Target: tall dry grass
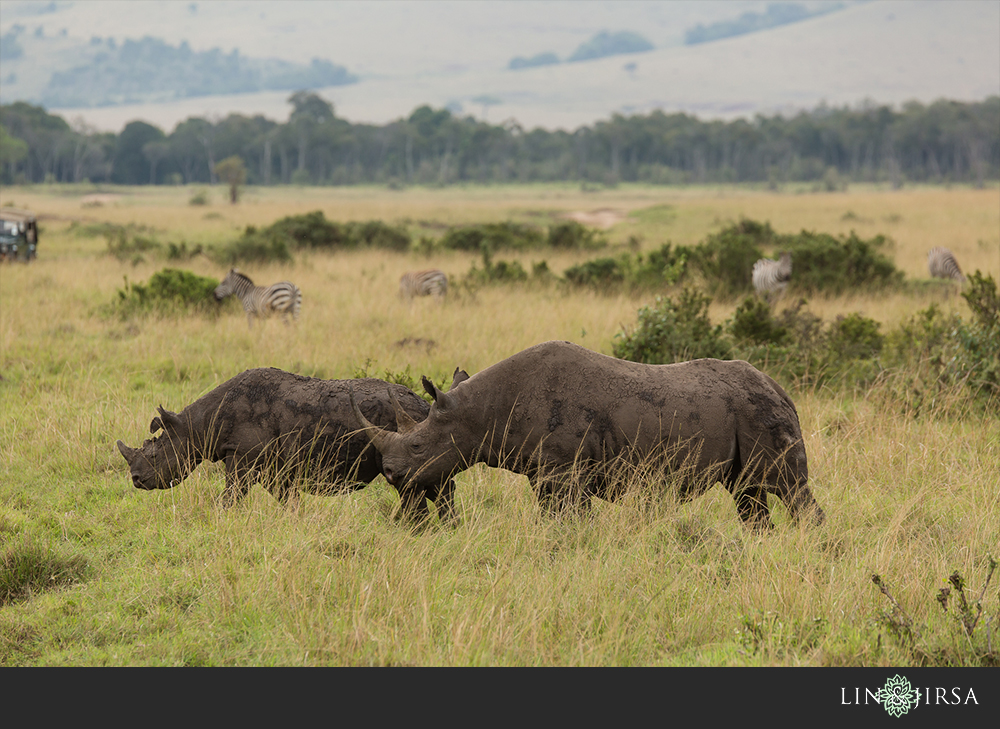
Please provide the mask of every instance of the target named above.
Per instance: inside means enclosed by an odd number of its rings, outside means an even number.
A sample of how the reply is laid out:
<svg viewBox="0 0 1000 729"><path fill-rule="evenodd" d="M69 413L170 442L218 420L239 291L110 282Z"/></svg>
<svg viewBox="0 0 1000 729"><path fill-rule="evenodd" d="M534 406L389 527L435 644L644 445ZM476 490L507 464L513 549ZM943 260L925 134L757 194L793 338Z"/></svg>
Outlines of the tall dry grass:
<svg viewBox="0 0 1000 729"><path fill-rule="evenodd" d="M356 494L302 498L298 510L284 509L260 487L239 508L221 510L222 468L206 463L176 489L146 493L133 489L113 442L142 443L157 404L176 410L247 367L270 366L326 378L350 377L357 371L426 374L444 387L457 365L472 373L545 339L567 339L604 353L647 298L525 286L456 289L446 302L398 300L395 285L404 270L434 265L459 278L478 260L467 253L399 254L372 251L300 255L292 266L259 266L246 270L258 284L291 279L304 290L302 318L291 328L272 318L249 329L238 307L216 317L154 317L122 321L102 313L126 278L139 283L169 264L219 279L225 272L202 256L180 264L150 255L137 265L107 256L105 240L76 236L72 219L150 225L164 241L215 244L286 215L322 209L329 218L441 225L495 220L548 221L565 212L611 208L633 214L607 232L611 245L691 243L740 216L769 221L775 229L892 235L896 262L912 278L927 277L922 258L932 244L952 247L967 272L978 268L1000 280L1000 203L996 189L863 190L823 195L624 187L599 193L552 186L445 190L303 189L250 190L241 205L190 206L186 189L125 189L99 207L81 206L81 189L3 189L1 197L44 214L38 261L0 271L0 665L984 665L997 662L1000 577L994 577L983 601L984 616L971 636L935 599L948 576L958 570L976 596L986 581L989 557L1000 558L999 419L947 409L914 414L878 390L850 394L823 390L794 393L807 446L813 490L829 519L819 530L794 526L780 504L772 503L777 528L764 534L744 530L729 495L720 486L688 504L629 495L613 504L598 501L590 517L541 515L525 478L479 465L458 476L459 526L413 532L393 518L399 499L382 479ZM895 295L817 299L809 307L826 318L859 310L891 326L934 301L967 315L960 296ZM516 256L526 265L545 257L556 273L588 254L532 252ZM901 616L870 579L877 573L904 611ZM736 304L715 303L710 313L721 322Z"/></svg>

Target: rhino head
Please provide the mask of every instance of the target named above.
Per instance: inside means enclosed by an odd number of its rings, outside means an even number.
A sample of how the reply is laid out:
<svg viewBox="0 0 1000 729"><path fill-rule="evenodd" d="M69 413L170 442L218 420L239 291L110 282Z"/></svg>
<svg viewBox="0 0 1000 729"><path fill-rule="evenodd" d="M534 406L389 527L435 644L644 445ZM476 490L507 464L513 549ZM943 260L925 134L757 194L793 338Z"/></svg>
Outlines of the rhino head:
<svg viewBox="0 0 1000 729"><path fill-rule="evenodd" d="M358 406L352 386L349 391L351 404L355 416L371 442L381 455L383 474L388 482L401 492L419 492L434 494L453 475L467 466L456 439L460 423L455 411L454 394L441 392L429 379L423 377L422 382L425 389L434 399L427 418L417 423L405 412L392 390L388 393L394 409L397 426L396 432L373 424L363 414ZM469 375L456 369L456 378L452 385L452 389Z"/></svg>
<svg viewBox="0 0 1000 729"><path fill-rule="evenodd" d="M117 447L129 466L134 486L142 490L165 489L170 488L178 484L186 478L198 463L191 444L191 439L188 427L181 417L158 406L159 416L153 418L150 424L150 432L156 434L160 429L164 431L161 436L147 440L137 449L129 447L121 440L117 440Z"/></svg>

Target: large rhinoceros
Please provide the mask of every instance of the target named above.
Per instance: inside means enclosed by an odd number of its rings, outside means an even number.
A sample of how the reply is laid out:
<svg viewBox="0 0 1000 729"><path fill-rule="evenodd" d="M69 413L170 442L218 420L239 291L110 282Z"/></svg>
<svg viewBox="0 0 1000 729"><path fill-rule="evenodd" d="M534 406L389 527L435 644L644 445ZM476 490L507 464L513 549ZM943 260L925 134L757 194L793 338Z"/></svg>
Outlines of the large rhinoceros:
<svg viewBox="0 0 1000 729"><path fill-rule="evenodd" d="M425 496L452 498L452 490L440 486L477 461L527 475L544 506L557 509L567 503L589 505L589 495L614 500L628 483L622 474L638 466L673 474L682 500L691 498L721 481L734 496L739 514L748 525L770 526L766 494L777 494L796 520L806 516L818 523L824 518L807 485L807 459L796 409L788 394L771 378L744 361L702 359L670 365L647 365L611 358L568 342L551 341L533 346L483 370L445 394L424 376L423 385L434 400L427 418L419 423L397 406L397 432L369 420L351 394L355 416L382 455L383 474L395 486L414 519L426 516ZM451 504L438 502L450 514Z"/></svg>
<svg viewBox="0 0 1000 729"><path fill-rule="evenodd" d="M300 376L271 367L248 370L226 381L176 414L158 407L159 415L150 422L151 434L163 429L162 435L145 441L139 449L130 448L120 440L116 444L128 464L135 487L146 490L171 488L183 481L202 460L226 462L226 484L222 500L227 507L245 496L253 482L260 481L282 502L296 497L300 487L322 494L362 488L381 473L381 456L356 429L348 387L352 387L367 418L390 431L394 429L397 410L418 421L427 416L430 404L406 387L372 378L349 380L326 380ZM468 376L456 369L456 383Z"/></svg>

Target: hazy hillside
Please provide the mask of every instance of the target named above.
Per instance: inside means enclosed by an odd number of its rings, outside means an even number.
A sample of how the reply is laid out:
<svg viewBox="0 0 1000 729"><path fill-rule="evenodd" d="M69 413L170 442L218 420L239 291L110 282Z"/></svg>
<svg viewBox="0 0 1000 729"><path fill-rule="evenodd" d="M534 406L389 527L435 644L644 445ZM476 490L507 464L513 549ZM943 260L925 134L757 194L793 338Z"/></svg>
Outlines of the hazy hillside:
<svg viewBox="0 0 1000 729"><path fill-rule="evenodd" d="M154 36L175 47L185 41L194 53L215 50L252 59L274 59L305 66L318 57L358 77L357 84L316 89L334 104L338 115L354 122L384 123L405 116L424 103L496 122L513 117L524 127L574 128L617 113L644 113L656 108L722 118L813 107L824 101L832 105L856 104L867 98L883 103L938 99L977 100L1000 91L1000 2L908 0L847 3L844 9L755 33L684 46L685 33L693 27L737 20L743 13L766 13L769 2L613 2L566 0L547 2L271 2L83 2L5 2L0 35L19 24L24 56L1 61L0 100L34 99L55 72L80 66L80 54L96 44ZM276 120L288 119L288 90L279 90L90 109L54 107L50 110L115 132L137 117L168 130L187 117L259 113ZM638 33L653 44L654 50L587 61L508 70L511 59L550 53L563 60L601 31ZM831 3L803 2L813 10Z"/></svg>

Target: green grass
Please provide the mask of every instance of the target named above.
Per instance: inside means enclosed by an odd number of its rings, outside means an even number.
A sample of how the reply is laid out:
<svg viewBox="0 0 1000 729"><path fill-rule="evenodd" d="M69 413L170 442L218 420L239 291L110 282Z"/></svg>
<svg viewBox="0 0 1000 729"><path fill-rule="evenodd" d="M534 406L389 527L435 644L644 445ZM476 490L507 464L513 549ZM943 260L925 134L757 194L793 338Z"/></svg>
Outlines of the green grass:
<svg viewBox="0 0 1000 729"><path fill-rule="evenodd" d="M840 234L846 210L873 222L858 235L891 234L894 260L912 281L926 279L925 245L947 243L967 265L1000 278L1000 212L995 189L783 195L744 190L619 189L598 193L555 187L440 190L252 190L238 206L215 206L219 219L187 204L191 190L121 189L119 202L85 209L57 189L6 189L3 196L45 214L38 261L0 270L0 665L572 665L995 666L1000 648L1000 576L994 575L982 600L983 616L970 636L951 601L946 612L936 598L956 570L977 598L1000 551L1000 493L996 488L1000 419L954 404L913 412L886 394L891 381L856 394L819 388L793 393L805 434L813 492L829 518L820 529L795 527L780 504L773 504L777 528L764 535L744 530L729 494L719 487L683 506L668 497L598 502L590 518L541 516L524 477L478 466L458 476L459 526L412 532L393 518L399 500L382 478L351 496L303 496L298 510L286 510L258 487L243 505L224 511L215 504L224 484L221 466L203 463L180 487L144 493L133 488L114 440L140 445L157 404L176 411L247 367L274 366L315 377L346 378L358 371L425 374L444 387L456 365L472 373L539 341L564 338L609 354L614 336L650 298L520 284L457 292L443 303L397 300L396 282L403 271L433 265L458 276L479 260L476 254L369 251L300 255L292 266L265 265L248 272L257 284L292 279L304 290L302 319L291 328L272 318L249 330L238 306L214 316L141 316L122 320L103 313L124 281L145 282L165 266L219 279L225 272L201 255L179 264L149 253L137 264L108 256L105 239L76 235L68 219L152 226L160 241L217 244L288 215L321 208L330 220L431 220L468 224L607 207L641 211L606 232L613 247L638 234L647 250L668 240L691 245L742 213L786 233L806 228ZM885 297L848 295L809 302L825 318L856 311L894 325L933 302L968 317L962 297L919 285ZM512 253L526 267L544 256L557 274L593 253ZM709 309L715 323L732 314L734 302ZM871 580L877 573L905 616Z"/></svg>

